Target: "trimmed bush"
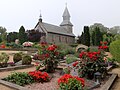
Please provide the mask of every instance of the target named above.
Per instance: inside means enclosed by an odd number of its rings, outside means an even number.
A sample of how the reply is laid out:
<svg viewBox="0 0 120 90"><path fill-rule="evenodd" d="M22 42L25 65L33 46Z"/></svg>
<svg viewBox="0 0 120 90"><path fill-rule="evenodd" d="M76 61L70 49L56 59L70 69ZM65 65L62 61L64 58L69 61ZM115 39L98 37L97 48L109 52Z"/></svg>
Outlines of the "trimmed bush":
<svg viewBox="0 0 120 90"><path fill-rule="evenodd" d="M0 58L0 67L6 67L8 64L7 63L9 59L9 56L5 53L1 53Z"/></svg>
<svg viewBox="0 0 120 90"><path fill-rule="evenodd" d="M22 54L20 53L15 53L13 57L13 59L14 63L19 62L21 59L22 61Z"/></svg>
<svg viewBox="0 0 120 90"><path fill-rule="evenodd" d="M32 60L32 59L29 55L25 55L22 59L22 63L23 65L27 65L31 64Z"/></svg>
<svg viewBox="0 0 120 90"><path fill-rule="evenodd" d="M113 58L119 62L120 62L120 40L115 40L117 41L114 41L111 43L109 48L110 52L113 56Z"/></svg>

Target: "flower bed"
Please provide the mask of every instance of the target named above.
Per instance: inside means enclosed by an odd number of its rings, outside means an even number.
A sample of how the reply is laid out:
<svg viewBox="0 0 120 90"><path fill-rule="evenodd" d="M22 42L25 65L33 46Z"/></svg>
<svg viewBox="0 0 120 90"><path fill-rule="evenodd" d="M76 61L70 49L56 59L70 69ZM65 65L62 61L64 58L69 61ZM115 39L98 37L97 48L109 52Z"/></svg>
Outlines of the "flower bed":
<svg viewBox="0 0 120 90"><path fill-rule="evenodd" d="M52 75L52 79L48 82L42 83L37 83L39 82L28 85L23 86L25 87L21 86L8 82L4 81L5 80L0 80L0 83L10 87L13 88L21 90L40 90L38 89L43 90L57 90L58 88L57 82L60 77L61 77L60 72L62 71L58 70L56 72L50 75L51 77ZM103 87L106 88L110 88L112 84L106 84L109 83L113 83L115 80L117 76L114 75L116 74L109 74L109 77L105 79L104 78L104 82L102 82L101 86L97 88L95 87L98 86L98 85L93 82L95 81L87 80L85 78L85 86L88 86L89 87L88 90L100 90L102 86ZM106 89L101 89L104 90L108 90Z"/></svg>

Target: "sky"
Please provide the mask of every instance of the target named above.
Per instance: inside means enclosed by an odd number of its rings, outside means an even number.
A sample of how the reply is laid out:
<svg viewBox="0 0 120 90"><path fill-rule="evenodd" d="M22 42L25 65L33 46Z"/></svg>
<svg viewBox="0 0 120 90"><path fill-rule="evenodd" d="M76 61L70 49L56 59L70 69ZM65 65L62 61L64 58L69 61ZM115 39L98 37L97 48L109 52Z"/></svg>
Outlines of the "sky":
<svg viewBox="0 0 120 90"><path fill-rule="evenodd" d="M0 0L0 26L5 27L7 30L7 32L19 31L20 26L24 26L26 30L29 30L34 28L37 23L41 12L43 21L44 22L56 25L60 25L63 19L62 16L67 2L67 7L69 11L71 17L71 21L74 26L73 27L73 32L76 36L80 35L83 30L83 27L92 25L95 23L101 23L105 26L109 28L113 27L114 26L120 26L120 0Z"/></svg>

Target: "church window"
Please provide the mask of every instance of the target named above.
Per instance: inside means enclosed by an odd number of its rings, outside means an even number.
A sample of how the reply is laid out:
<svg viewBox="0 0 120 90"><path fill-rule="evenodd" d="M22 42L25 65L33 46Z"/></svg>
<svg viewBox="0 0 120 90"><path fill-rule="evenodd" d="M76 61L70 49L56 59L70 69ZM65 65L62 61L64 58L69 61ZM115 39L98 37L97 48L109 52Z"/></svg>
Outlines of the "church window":
<svg viewBox="0 0 120 90"><path fill-rule="evenodd" d="M61 42L61 36L59 36L59 42Z"/></svg>

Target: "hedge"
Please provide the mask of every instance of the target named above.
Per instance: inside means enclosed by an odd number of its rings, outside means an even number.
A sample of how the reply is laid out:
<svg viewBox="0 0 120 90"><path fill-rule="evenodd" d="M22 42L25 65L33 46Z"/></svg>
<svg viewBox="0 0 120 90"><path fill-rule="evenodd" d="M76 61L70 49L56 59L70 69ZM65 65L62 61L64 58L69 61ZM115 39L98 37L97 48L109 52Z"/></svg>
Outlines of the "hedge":
<svg viewBox="0 0 120 90"><path fill-rule="evenodd" d="M111 43L109 48L110 52L113 56L113 58L119 62L120 62L120 40L115 40L117 41L114 41Z"/></svg>

